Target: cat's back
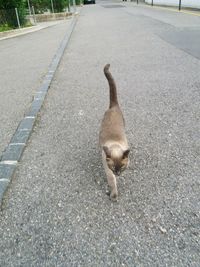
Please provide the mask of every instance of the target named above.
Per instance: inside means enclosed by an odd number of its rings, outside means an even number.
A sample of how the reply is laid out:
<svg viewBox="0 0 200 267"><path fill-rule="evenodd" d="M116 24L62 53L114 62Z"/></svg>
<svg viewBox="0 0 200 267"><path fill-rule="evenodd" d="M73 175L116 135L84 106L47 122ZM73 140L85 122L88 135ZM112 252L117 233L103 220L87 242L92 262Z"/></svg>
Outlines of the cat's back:
<svg viewBox="0 0 200 267"><path fill-rule="evenodd" d="M119 126L124 127L124 120L122 112L119 106L117 106L119 105L115 106L111 108L110 108L105 112L104 117L102 123L104 124L108 124L112 126L112 127L115 126Z"/></svg>
<svg viewBox="0 0 200 267"><path fill-rule="evenodd" d="M119 106L115 106L115 107L110 108L105 112L104 117L102 121L100 133L100 143L102 144L108 141L108 140L112 140L119 141L123 139L125 135L124 130L124 120L123 115Z"/></svg>

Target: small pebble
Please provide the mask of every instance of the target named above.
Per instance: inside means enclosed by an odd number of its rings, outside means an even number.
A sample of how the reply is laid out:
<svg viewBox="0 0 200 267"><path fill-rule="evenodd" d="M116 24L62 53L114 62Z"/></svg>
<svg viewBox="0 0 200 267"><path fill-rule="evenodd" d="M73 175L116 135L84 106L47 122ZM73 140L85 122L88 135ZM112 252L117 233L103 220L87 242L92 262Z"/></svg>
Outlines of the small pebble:
<svg viewBox="0 0 200 267"><path fill-rule="evenodd" d="M159 228L162 233L166 233L168 231L166 229L160 226Z"/></svg>

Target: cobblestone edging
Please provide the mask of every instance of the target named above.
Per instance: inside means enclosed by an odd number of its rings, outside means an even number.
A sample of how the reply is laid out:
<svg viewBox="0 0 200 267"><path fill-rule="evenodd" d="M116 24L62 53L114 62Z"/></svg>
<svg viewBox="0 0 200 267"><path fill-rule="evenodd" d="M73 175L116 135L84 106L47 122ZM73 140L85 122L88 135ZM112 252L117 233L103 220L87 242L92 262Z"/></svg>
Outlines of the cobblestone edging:
<svg viewBox="0 0 200 267"><path fill-rule="evenodd" d="M72 21L67 32L58 49L49 67L46 75L43 80L42 84L37 92L31 105L30 109L22 120L19 124L17 129L12 137L10 142L3 153L0 157L0 204L1 204L4 194L10 183L17 166L18 162L19 162L33 129L35 121L37 117L38 113L42 106L47 93L55 73L63 54L66 47L69 41L77 20L76 14L72 19Z"/></svg>

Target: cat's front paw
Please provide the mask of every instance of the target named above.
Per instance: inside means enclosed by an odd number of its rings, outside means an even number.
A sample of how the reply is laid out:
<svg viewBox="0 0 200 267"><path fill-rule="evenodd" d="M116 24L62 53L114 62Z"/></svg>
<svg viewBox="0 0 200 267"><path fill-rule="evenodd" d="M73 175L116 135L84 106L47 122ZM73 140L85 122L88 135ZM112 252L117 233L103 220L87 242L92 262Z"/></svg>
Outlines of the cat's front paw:
<svg viewBox="0 0 200 267"><path fill-rule="evenodd" d="M118 195L117 191L112 191L110 195L110 197L111 201L112 201L116 202L118 199Z"/></svg>

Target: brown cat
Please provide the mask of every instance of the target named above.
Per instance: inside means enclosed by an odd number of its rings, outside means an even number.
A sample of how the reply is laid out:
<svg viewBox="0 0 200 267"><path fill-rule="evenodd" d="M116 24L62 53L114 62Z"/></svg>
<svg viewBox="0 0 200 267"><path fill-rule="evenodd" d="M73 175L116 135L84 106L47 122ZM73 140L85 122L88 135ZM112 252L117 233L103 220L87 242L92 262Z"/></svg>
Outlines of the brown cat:
<svg viewBox="0 0 200 267"><path fill-rule="evenodd" d="M104 68L104 73L108 81L110 89L110 104L109 109L105 112L104 117L102 121L99 138L101 149L102 147L102 153L103 165L107 176L107 180L111 190L110 196L111 200L117 200L118 193L117 188L116 179L115 175L119 175L127 167L129 162L128 157L130 151L128 147L128 144L125 133L125 125L123 115L120 108L118 103L116 85L114 80L109 70L110 64L107 64Z"/></svg>

